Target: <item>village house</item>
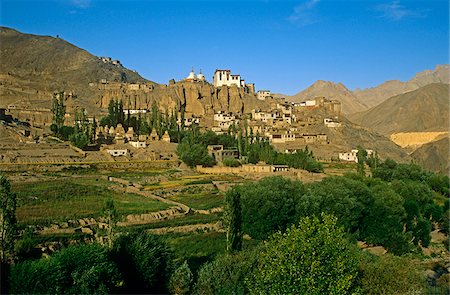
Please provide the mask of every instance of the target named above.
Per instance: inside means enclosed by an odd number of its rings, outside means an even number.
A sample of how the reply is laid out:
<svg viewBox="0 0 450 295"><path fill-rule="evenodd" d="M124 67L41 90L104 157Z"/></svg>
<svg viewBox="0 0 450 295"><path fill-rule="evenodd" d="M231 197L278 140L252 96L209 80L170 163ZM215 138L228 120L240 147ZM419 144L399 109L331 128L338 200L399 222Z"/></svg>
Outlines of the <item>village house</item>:
<svg viewBox="0 0 450 295"><path fill-rule="evenodd" d="M341 123L334 120L330 118L325 118L324 121L325 126L331 128L336 128L341 126L342 125Z"/></svg>
<svg viewBox="0 0 450 295"><path fill-rule="evenodd" d="M112 156L114 157L123 156L127 156L129 152L128 151L130 150L123 148L113 148L111 149L106 149L106 152Z"/></svg>
<svg viewBox="0 0 450 295"><path fill-rule="evenodd" d="M256 95L259 100L266 100L264 99L269 98L271 97L271 93L270 90L259 90Z"/></svg>
<svg viewBox="0 0 450 295"><path fill-rule="evenodd" d="M343 152L339 153L339 159L345 161L353 162L358 163L358 159L357 155L358 151L357 149L352 149L351 152ZM373 150L367 149L366 148L367 156L371 156L373 154Z"/></svg>
<svg viewBox="0 0 450 295"><path fill-rule="evenodd" d="M223 145L208 145L207 150L208 150L208 154L218 163L222 163L224 159L229 158L239 159L239 153L237 149L236 148L224 149Z"/></svg>

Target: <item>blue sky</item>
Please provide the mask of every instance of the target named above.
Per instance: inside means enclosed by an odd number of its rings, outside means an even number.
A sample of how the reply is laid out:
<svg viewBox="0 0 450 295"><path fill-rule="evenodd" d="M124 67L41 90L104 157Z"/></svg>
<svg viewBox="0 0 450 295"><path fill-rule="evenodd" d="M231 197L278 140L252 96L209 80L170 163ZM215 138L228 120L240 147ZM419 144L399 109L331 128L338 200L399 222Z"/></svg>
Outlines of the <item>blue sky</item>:
<svg viewBox="0 0 450 295"><path fill-rule="evenodd" d="M193 66L197 73L200 68L210 81L215 68L227 69L240 74L248 82L255 82L257 89L269 89L277 93L294 94L320 79L344 83L349 89L373 87L387 80L398 79L406 82L417 72L433 68L438 64L449 63L449 5L447 0L414 1L410 0L364 1L313 0L299 1L156 1L52 0L48 1L0 0L1 15L0 24L27 33L55 36L59 34L62 38L98 56L109 56L122 62L126 67L136 70L144 77L159 83L166 83L172 78L179 80L185 77Z"/></svg>

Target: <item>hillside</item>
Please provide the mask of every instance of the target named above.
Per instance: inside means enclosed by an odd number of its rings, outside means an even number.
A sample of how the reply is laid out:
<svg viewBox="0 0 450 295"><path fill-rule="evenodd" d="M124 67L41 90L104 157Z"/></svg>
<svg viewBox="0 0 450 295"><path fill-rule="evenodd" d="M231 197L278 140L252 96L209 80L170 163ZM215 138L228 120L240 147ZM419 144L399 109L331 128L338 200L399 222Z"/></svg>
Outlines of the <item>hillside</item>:
<svg viewBox="0 0 450 295"><path fill-rule="evenodd" d="M25 34L9 28L0 27L0 60L0 77L2 81L0 88L0 94L3 98L0 102L0 108L12 104L24 108L31 106L41 108L49 108L53 92L63 90L72 94L75 100L68 102L69 108L79 106L92 107L92 97L98 96L96 92L87 85L92 82L99 82L102 78L108 81L127 82L141 82L154 83L146 80L135 72L125 68L119 63L114 64L108 60L104 61L84 50L60 38Z"/></svg>
<svg viewBox="0 0 450 295"><path fill-rule="evenodd" d="M28 34L24 34L10 28L0 27L0 38L1 44L0 57L2 61L0 65L0 73L4 74L8 73L13 76L22 77L32 80L39 78L43 84L50 83L51 78L55 85L78 87L83 86L90 82L95 82L101 79L106 79L110 81L129 82L143 82L147 81L137 73L125 68L121 64L115 65L101 60L97 57L82 49L60 38L56 38L48 36L40 36Z"/></svg>
<svg viewBox="0 0 450 295"><path fill-rule="evenodd" d="M443 174L448 174L450 166L449 165L450 161L449 154L449 138L448 136L439 140L428 143L422 146L412 153L411 156L418 164L432 171L439 172Z"/></svg>
<svg viewBox="0 0 450 295"><path fill-rule="evenodd" d="M385 135L402 132L448 131L449 115L449 85L434 83L420 88L414 91L392 97L377 106L372 108L367 111L354 114L347 117L355 123Z"/></svg>
<svg viewBox="0 0 450 295"><path fill-rule="evenodd" d="M411 80L404 82L397 80L393 80L385 82L375 87L362 90L356 89L353 93L359 101L369 107L373 107L381 103L390 97L409 92L432 83L449 83L449 65L437 65L434 70L426 70L415 75Z"/></svg>
<svg viewBox="0 0 450 295"><path fill-rule="evenodd" d="M323 96L328 99L340 101L342 106L342 113L347 114L358 112L367 109L367 106L362 103L354 96L352 92L345 87L342 83L334 83L329 81L325 81L319 80L312 85L306 89L290 97L287 97L287 101L298 102L307 100L312 99L317 96Z"/></svg>
<svg viewBox="0 0 450 295"><path fill-rule="evenodd" d="M76 108L86 108L89 114L100 116L105 110L111 99L118 99L123 101L126 108L150 109L152 104L156 103L163 110L171 110L184 106L187 113L195 115L205 115L210 110L237 112L244 110L250 111L250 108L264 108L265 103L257 100L255 96L242 88L233 87L217 89L207 82L195 83L189 83L179 82L168 85L158 84L143 78L135 72L125 68L120 63L109 58L99 58L71 44L60 38L24 34L12 29L0 27L0 40L1 46L0 57L2 61L0 65L0 97L1 95L0 107L12 106L14 114L18 118L35 123L40 126L50 124L51 117L50 108L53 93L57 91L66 91L66 97L67 113L73 113Z"/></svg>

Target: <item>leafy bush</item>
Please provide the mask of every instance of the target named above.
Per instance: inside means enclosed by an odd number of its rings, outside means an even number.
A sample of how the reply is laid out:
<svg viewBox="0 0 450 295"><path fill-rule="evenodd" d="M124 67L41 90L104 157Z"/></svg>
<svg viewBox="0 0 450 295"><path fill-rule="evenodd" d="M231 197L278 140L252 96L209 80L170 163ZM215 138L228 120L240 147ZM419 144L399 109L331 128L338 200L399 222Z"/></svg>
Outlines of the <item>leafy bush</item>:
<svg viewBox="0 0 450 295"><path fill-rule="evenodd" d="M69 140L77 147L81 149L82 149L88 145L89 144L89 140L85 133L75 133L71 135L70 134Z"/></svg>
<svg viewBox="0 0 450 295"><path fill-rule="evenodd" d="M319 217L308 217L302 218L297 226L292 226L284 233L278 232L270 238L260 256L257 267L253 273L253 277L247 280L251 293L264 294L349 294L355 291L358 277L358 261L356 249L346 239L343 229L337 226L337 219L331 215L323 214Z"/></svg>
<svg viewBox="0 0 450 295"><path fill-rule="evenodd" d="M92 293L107 294L112 292L120 283L120 274L117 267L109 258L107 250L96 244L84 245L72 246L56 253L48 259L45 258L33 261L27 261L14 265L11 271L11 293L18 294L30 293L39 294L81 294Z"/></svg>
<svg viewBox="0 0 450 295"><path fill-rule="evenodd" d="M237 167L241 166L241 164L238 159L232 158L225 158L223 161L223 165L229 167Z"/></svg>
<svg viewBox="0 0 450 295"><path fill-rule="evenodd" d="M175 294L189 294L190 292L191 285L193 281L193 275L187 263L187 261L185 261L181 266L176 269L170 279L170 290Z"/></svg>
<svg viewBox="0 0 450 295"><path fill-rule="evenodd" d="M248 294L249 292L245 281L255 268L258 256L257 249L253 250L249 250L231 255L224 255L217 257L214 261L204 264L198 272L198 279L194 288L194 294Z"/></svg>
<svg viewBox="0 0 450 295"><path fill-rule="evenodd" d="M190 167L195 167L196 165L211 166L215 164L214 159L208 154L207 149L204 145L200 144L191 144L186 139L182 143L178 144L176 152L180 159Z"/></svg>
<svg viewBox="0 0 450 295"><path fill-rule="evenodd" d="M398 257L388 254L381 256L376 256L365 251L361 257L360 268L363 275L361 281L364 294L421 294L425 284L424 276L422 274L419 264L408 258L402 257Z"/></svg>
<svg viewBox="0 0 450 295"><path fill-rule="evenodd" d="M132 234L119 237L115 242L113 246L113 254L114 260L123 274L125 281L125 287L127 292L132 293L163 293L167 292L167 287L170 276L172 272L172 253L162 238L159 236L142 233L138 234Z"/></svg>

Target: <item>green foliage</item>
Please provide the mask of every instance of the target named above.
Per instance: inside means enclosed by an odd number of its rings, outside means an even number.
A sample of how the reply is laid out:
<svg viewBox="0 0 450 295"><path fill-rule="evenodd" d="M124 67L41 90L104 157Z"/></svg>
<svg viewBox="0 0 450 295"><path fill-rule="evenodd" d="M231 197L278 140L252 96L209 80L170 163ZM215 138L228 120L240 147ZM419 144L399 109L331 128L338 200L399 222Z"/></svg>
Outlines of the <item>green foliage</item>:
<svg viewBox="0 0 450 295"><path fill-rule="evenodd" d="M337 219L331 215L323 214L319 217L308 217L302 218L297 226L292 226L284 233L278 232L270 238L260 256L257 269L253 272L253 277L247 280L251 293L266 294L350 294L355 290L358 274L358 262L356 250L346 239L343 229L337 226Z"/></svg>
<svg viewBox="0 0 450 295"><path fill-rule="evenodd" d="M190 294L190 291L193 280L193 275L191 271L187 262L188 261L184 261L184 263L179 267L175 270L170 279L170 290L171 290L173 294Z"/></svg>
<svg viewBox="0 0 450 295"><path fill-rule="evenodd" d="M353 234L358 238L361 231L364 218L369 214L373 205L374 199L372 192L361 180L353 179L346 177L327 177L320 182L309 185L308 193L302 198L297 208L300 216L306 216L323 212L334 214L338 219L339 225L344 227L347 231Z"/></svg>
<svg viewBox="0 0 450 295"><path fill-rule="evenodd" d="M381 256L376 256L366 252L361 255L360 269L363 274L361 281L364 294L421 294L425 285L425 279L417 262L405 257L397 257L390 254L386 254Z"/></svg>
<svg viewBox="0 0 450 295"><path fill-rule="evenodd" d="M69 140L77 147L81 149L85 148L89 143L89 140L86 134L82 133L75 133L71 135L70 134Z"/></svg>
<svg viewBox="0 0 450 295"><path fill-rule="evenodd" d="M435 174L430 175L427 182L433 190L440 193L445 196L450 196L450 181L448 175L443 175L437 174L433 173Z"/></svg>
<svg viewBox="0 0 450 295"><path fill-rule="evenodd" d="M276 151L270 143L266 141L256 141L253 143L248 145L247 150L248 162L254 164L258 163L259 161L263 161L269 164L287 165L293 168L299 169L303 169L308 171L317 173L323 171L323 166L315 158L311 150L310 152L307 147L304 150L300 149L295 152L291 154L280 153Z"/></svg>
<svg viewBox="0 0 450 295"><path fill-rule="evenodd" d="M302 195L306 192L302 183L298 181L292 181L278 176L276 177L267 177L255 183L247 183L237 188L241 196L243 228L243 232L247 233L254 238L260 240L265 239L273 233L279 230L284 230L290 225L296 222L298 213L296 209Z"/></svg>
<svg viewBox="0 0 450 295"><path fill-rule="evenodd" d="M124 125L125 121L125 115L123 111L123 104L122 100L116 100L112 99L109 103L108 108L108 114L106 117L102 117L100 120L100 125L103 126L115 126L120 123L120 124Z"/></svg>
<svg viewBox="0 0 450 295"><path fill-rule="evenodd" d="M368 214L364 219L364 226L362 230L362 236L367 243L380 244L384 246L393 253L400 254L404 254L410 250L410 245L407 237L403 233L403 222L406 216L405 208L403 206L403 198L394 191L391 187L386 184L378 184L371 189L374 197L374 201L373 205L370 209Z"/></svg>
<svg viewBox="0 0 450 295"><path fill-rule="evenodd" d="M52 105L51 110L53 114L53 125L55 125L51 128L53 132L57 135L59 135L61 129L64 124L66 109L66 108L64 104L65 96L64 91L58 93L54 93L52 101Z"/></svg>
<svg viewBox="0 0 450 295"><path fill-rule="evenodd" d="M430 203L424 206L423 213L424 217L434 222L440 222L441 219L443 215L443 207L440 206L435 203Z"/></svg>
<svg viewBox="0 0 450 295"><path fill-rule="evenodd" d="M178 144L176 152L180 159L190 167L194 167L197 165L210 166L214 165L214 159L208 154L206 146L199 144L192 144L187 140L183 140L182 143Z"/></svg>
<svg viewBox="0 0 450 295"><path fill-rule="evenodd" d="M229 167L237 167L241 166L241 164L238 159L232 158L225 158L223 161L223 165Z"/></svg>
<svg viewBox="0 0 450 295"><path fill-rule="evenodd" d="M85 294L90 293L107 294L112 292L120 283L120 274L116 265L110 261L107 250L96 244L86 245L72 246L54 254L49 258L44 258L34 261L27 261L14 265L11 271L11 293L16 294Z"/></svg>
<svg viewBox="0 0 450 295"><path fill-rule="evenodd" d="M223 220L224 227L226 228L227 244L226 248L228 253L241 250L242 244L242 215L241 198L240 193L238 189L233 188L227 192L225 196L225 202Z"/></svg>
<svg viewBox="0 0 450 295"><path fill-rule="evenodd" d="M115 241L113 249L113 255L114 259L122 273L125 281L125 286L127 292L132 292L147 293L151 292L162 293L166 292L169 279L172 272L172 253L164 241L160 236L152 235L144 233L121 236Z"/></svg>
<svg viewBox="0 0 450 295"><path fill-rule="evenodd" d="M249 292L245 280L252 273L256 266L258 256L257 252L259 248L240 252L230 255L222 255L218 257L212 262L206 263L202 266L198 273L198 278L194 288L193 294L248 294Z"/></svg>
<svg viewBox="0 0 450 295"><path fill-rule="evenodd" d="M14 247L14 243L16 236L17 232L16 223L17 225L16 213L16 209L17 201L16 194L11 191L11 186L8 180L4 174L0 174L0 240L0 262L6 262L12 259Z"/></svg>
<svg viewBox="0 0 450 295"><path fill-rule="evenodd" d="M367 155L368 155L367 151L363 148L359 146L358 148L357 157L358 162L357 163L357 173L361 175L365 175L364 167L367 160Z"/></svg>
<svg viewBox="0 0 450 295"><path fill-rule="evenodd" d="M117 213L116 209L114 205L114 201L112 199L108 199L107 201L106 199L104 206L102 207L101 214L106 221L107 225L108 223L107 234L108 244L109 248L112 248L113 240L113 228L117 219Z"/></svg>

